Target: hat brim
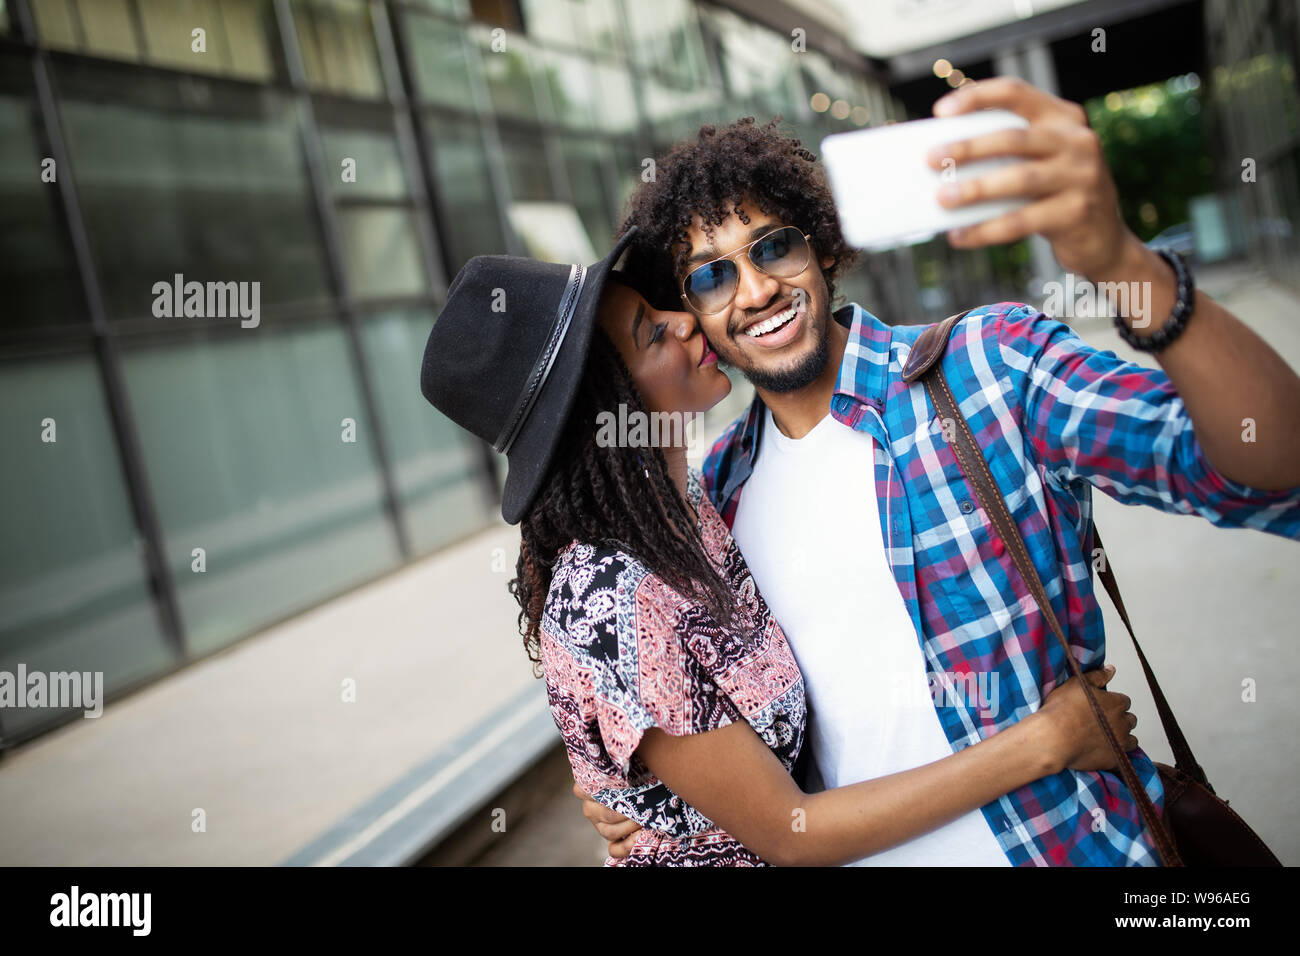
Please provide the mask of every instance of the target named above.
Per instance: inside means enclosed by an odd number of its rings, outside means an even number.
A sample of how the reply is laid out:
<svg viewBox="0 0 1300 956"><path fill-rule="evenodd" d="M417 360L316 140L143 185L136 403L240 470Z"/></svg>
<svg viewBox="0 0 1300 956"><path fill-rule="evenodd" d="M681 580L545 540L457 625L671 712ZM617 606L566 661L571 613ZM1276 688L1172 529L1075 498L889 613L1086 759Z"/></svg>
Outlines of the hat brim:
<svg viewBox="0 0 1300 956"><path fill-rule="evenodd" d="M551 371L507 456L508 472L502 495L502 515L507 524L518 524L526 514L540 488L552 461L561 432L570 412L585 367L599 302L607 278L637 230L634 225L622 235L608 255L588 268L572 321Z"/></svg>

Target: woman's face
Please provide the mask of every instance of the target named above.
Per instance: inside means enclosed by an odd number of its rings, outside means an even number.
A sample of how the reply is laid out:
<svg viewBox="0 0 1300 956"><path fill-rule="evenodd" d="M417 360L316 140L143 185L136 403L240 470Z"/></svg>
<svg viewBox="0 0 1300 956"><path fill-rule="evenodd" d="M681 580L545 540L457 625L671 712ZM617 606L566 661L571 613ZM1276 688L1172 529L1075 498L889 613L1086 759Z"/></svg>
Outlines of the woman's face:
<svg viewBox="0 0 1300 956"><path fill-rule="evenodd" d="M615 344L628 368L649 412L702 412L714 406L728 394L731 388L731 380L718 368L717 359L691 313L657 311L637 292L612 280L604 287L596 319Z"/></svg>

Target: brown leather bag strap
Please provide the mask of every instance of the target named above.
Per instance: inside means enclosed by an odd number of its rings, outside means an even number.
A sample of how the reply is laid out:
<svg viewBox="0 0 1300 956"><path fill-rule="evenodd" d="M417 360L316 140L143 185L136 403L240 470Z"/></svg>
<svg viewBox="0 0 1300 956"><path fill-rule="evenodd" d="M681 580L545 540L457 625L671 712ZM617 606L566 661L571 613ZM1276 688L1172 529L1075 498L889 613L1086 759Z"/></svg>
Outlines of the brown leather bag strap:
<svg viewBox="0 0 1300 956"><path fill-rule="evenodd" d="M920 371L912 376L920 376L935 408L944 420L944 434L953 436L953 448L964 476L1012 558L1022 578L1063 649L1072 674L1082 685L1093 713L1116 758L1119 773L1132 794L1162 862L1167 866L1181 866L1182 862L1171 838L1140 781L1127 754L1120 745L1109 725L1092 685L1084 678L1029 555L1023 539L965 417L960 411L937 359L944 351L934 352L927 348ZM950 317L935 327L939 342L945 343L961 315Z"/></svg>
<svg viewBox="0 0 1300 956"><path fill-rule="evenodd" d="M1133 631L1111 564L1111 558L1100 537L1099 530L1093 522L1093 539L1103 556L1099 577L1129 634L1150 688L1161 722L1175 759L1175 766L1214 793L1203 769L1196 760L1171 708L1166 699Z"/></svg>

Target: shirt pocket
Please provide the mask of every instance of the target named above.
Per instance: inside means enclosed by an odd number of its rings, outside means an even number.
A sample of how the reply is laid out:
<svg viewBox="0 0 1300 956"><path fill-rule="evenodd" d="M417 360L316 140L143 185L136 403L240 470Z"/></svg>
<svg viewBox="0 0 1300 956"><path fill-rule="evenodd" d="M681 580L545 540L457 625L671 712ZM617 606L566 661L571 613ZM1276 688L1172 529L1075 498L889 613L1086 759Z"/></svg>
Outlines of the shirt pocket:
<svg viewBox="0 0 1300 956"><path fill-rule="evenodd" d="M913 544L918 552L939 550L944 558L953 556L954 548L959 552L967 550L978 541L978 532L985 527L984 513L948 441L944 439L938 415L918 425L913 437L915 449L905 477L909 487L909 502L912 508Z"/></svg>

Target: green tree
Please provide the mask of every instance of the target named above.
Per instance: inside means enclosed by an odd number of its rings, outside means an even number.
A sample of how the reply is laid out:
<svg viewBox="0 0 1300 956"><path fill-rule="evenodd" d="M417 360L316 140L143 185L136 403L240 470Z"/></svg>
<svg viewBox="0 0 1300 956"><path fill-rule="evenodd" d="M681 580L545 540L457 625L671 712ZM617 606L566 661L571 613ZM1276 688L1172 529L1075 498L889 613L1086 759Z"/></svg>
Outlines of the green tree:
<svg viewBox="0 0 1300 956"><path fill-rule="evenodd" d="M1212 162L1206 149L1200 85L1191 86L1183 77L1093 99L1084 104L1092 127L1097 132L1119 193L1121 214L1132 231L1146 242L1165 228L1188 219L1188 199L1213 190Z"/></svg>

